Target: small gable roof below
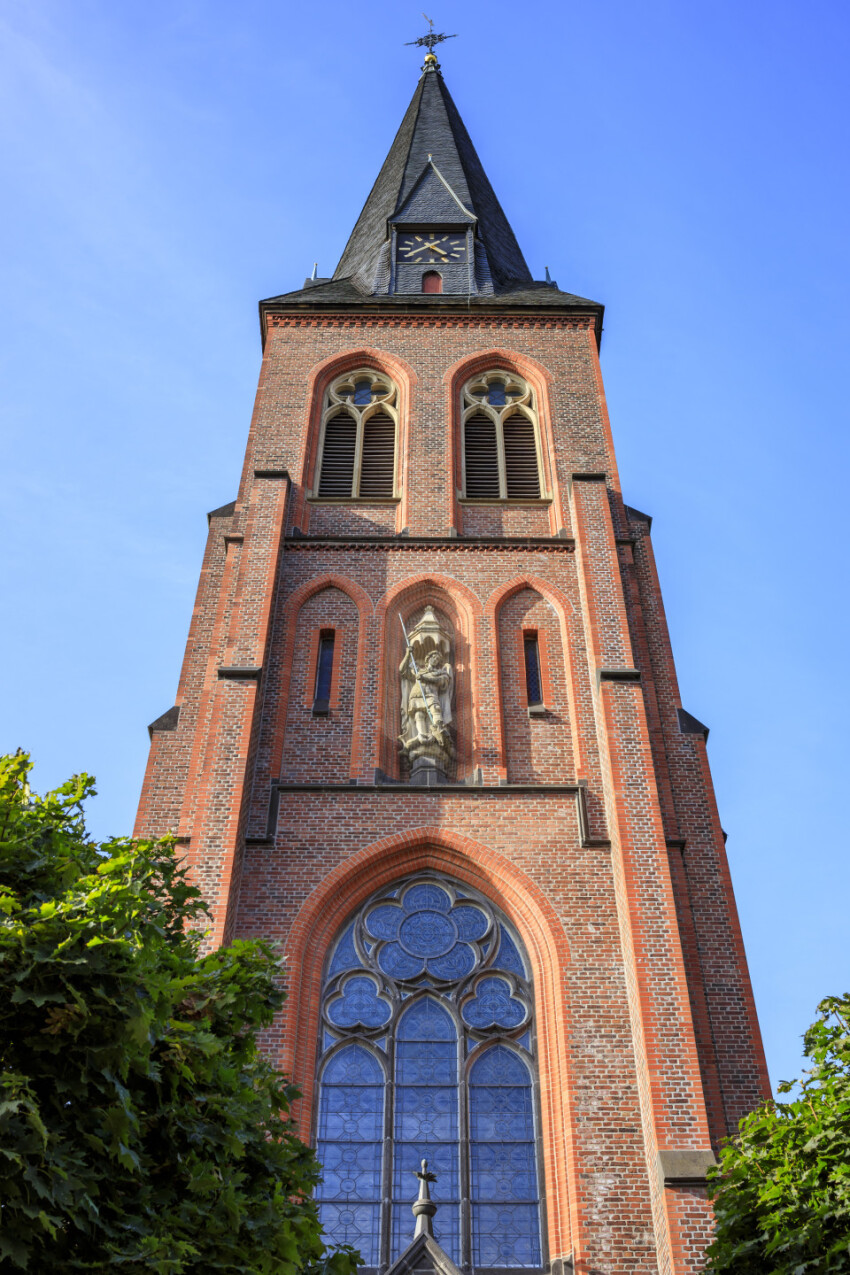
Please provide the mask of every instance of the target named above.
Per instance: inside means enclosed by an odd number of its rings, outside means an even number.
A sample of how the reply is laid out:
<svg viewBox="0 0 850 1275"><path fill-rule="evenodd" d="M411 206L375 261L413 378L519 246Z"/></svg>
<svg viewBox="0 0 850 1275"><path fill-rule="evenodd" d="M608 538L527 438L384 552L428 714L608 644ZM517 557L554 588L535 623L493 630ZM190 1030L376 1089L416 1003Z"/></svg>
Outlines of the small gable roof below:
<svg viewBox="0 0 850 1275"><path fill-rule="evenodd" d="M434 225L442 223L474 223L476 218L464 204L433 162L429 160L409 195L390 218L391 222L412 224L427 223Z"/></svg>
<svg viewBox="0 0 850 1275"><path fill-rule="evenodd" d="M432 1237L420 1234L388 1269L387 1275L461 1275L459 1268Z"/></svg>

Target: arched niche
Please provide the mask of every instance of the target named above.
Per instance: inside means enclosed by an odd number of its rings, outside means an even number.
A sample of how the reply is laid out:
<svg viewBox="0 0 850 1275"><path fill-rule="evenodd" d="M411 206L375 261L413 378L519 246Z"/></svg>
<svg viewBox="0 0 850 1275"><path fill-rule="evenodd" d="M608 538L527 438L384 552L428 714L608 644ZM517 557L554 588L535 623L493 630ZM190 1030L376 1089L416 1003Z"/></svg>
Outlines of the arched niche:
<svg viewBox="0 0 850 1275"><path fill-rule="evenodd" d="M379 665L378 719L376 768L391 780L405 782L409 776L399 738L402 726L401 708L402 694L400 669L406 650L404 631L411 632L430 607L448 637L450 661L454 679L451 730L454 752L449 778L450 782L466 782L474 768L473 738L474 676L474 627L480 607L471 594L456 582L434 577L424 577L387 595L379 607L381 654Z"/></svg>

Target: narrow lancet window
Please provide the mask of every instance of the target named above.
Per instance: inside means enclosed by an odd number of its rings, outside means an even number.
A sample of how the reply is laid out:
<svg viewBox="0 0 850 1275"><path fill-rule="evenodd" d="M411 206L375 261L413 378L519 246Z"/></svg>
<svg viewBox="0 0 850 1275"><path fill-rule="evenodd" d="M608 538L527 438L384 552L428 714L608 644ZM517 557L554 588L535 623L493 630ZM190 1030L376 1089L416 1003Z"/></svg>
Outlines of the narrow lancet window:
<svg viewBox="0 0 850 1275"><path fill-rule="evenodd" d="M500 484L497 430L496 422L483 412L479 411L466 418L464 434L464 451L466 482L466 494L468 498L490 500L500 498Z"/></svg>
<svg viewBox="0 0 850 1275"><path fill-rule="evenodd" d="M381 1223L380 1211L385 1073L382 1065L370 1050L356 1044L344 1048L334 1054L323 1069L320 1085L317 1155L322 1166L324 1180L317 1192L324 1226L339 1244L348 1243L358 1248L366 1265L376 1266L379 1262Z"/></svg>
<svg viewBox="0 0 850 1275"><path fill-rule="evenodd" d="M357 422L348 412L342 411L327 421L325 427L321 477L319 488L319 495L325 497L342 497L351 496L357 437Z"/></svg>
<svg viewBox="0 0 850 1275"><path fill-rule="evenodd" d="M320 635L317 656L316 679L315 692L313 706L313 713L317 715L328 715L329 709L333 670L335 636L333 630L323 630Z"/></svg>
<svg viewBox="0 0 850 1275"><path fill-rule="evenodd" d="M539 707L543 703L539 644L537 634L527 633L523 640L527 703L529 707Z"/></svg>
<svg viewBox="0 0 850 1275"><path fill-rule="evenodd" d="M361 498L390 498L393 494L395 444L395 422L387 411L379 411L364 421L359 494Z"/></svg>

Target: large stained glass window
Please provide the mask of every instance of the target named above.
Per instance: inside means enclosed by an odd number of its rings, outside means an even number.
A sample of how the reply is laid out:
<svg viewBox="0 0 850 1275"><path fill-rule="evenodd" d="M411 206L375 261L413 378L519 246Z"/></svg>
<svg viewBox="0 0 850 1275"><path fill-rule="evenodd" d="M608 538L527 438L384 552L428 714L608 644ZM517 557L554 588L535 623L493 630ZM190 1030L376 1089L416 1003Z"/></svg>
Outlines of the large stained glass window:
<svg viewBox="0 0 850 1275"><path fill-rule="evenodd" d="M317 1151L325 1176L318 1193L323 1223L331 1240L359 1247L367 1269L383 1269L411 1243L414 1225L411 1203L418 1188L414 1174L424 1157L438 1177L431 1194L439 1206L434 1222L435 1236L454 1261L470 1270L542 1268L536 1123L533 1092L533 1000L526 959L511 926L484 897L445 878L422 874L376 893L346 925L329 953L323 995Z"/></svg>

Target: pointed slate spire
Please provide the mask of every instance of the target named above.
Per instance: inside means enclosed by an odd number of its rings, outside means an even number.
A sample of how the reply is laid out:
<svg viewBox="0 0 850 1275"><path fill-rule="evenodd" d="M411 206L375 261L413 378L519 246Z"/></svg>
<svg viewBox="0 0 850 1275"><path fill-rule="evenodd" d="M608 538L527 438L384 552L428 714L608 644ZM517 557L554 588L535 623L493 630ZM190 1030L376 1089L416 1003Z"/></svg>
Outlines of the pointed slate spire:
<svg viewBox="0 0 850 1275"><path fill-rule="evenodd" d="M426 65L398 132L334 273L334 280L353 278L369 292L386 290L379 281L388 277L389 257L388 226L423 182L440 181L445 189L445 198L462 206L457 212L458 223L473 217L477 229L476 242L483 246L495 289L531 282L531 275L512 229L496 197L434 58Z"/></svg>

